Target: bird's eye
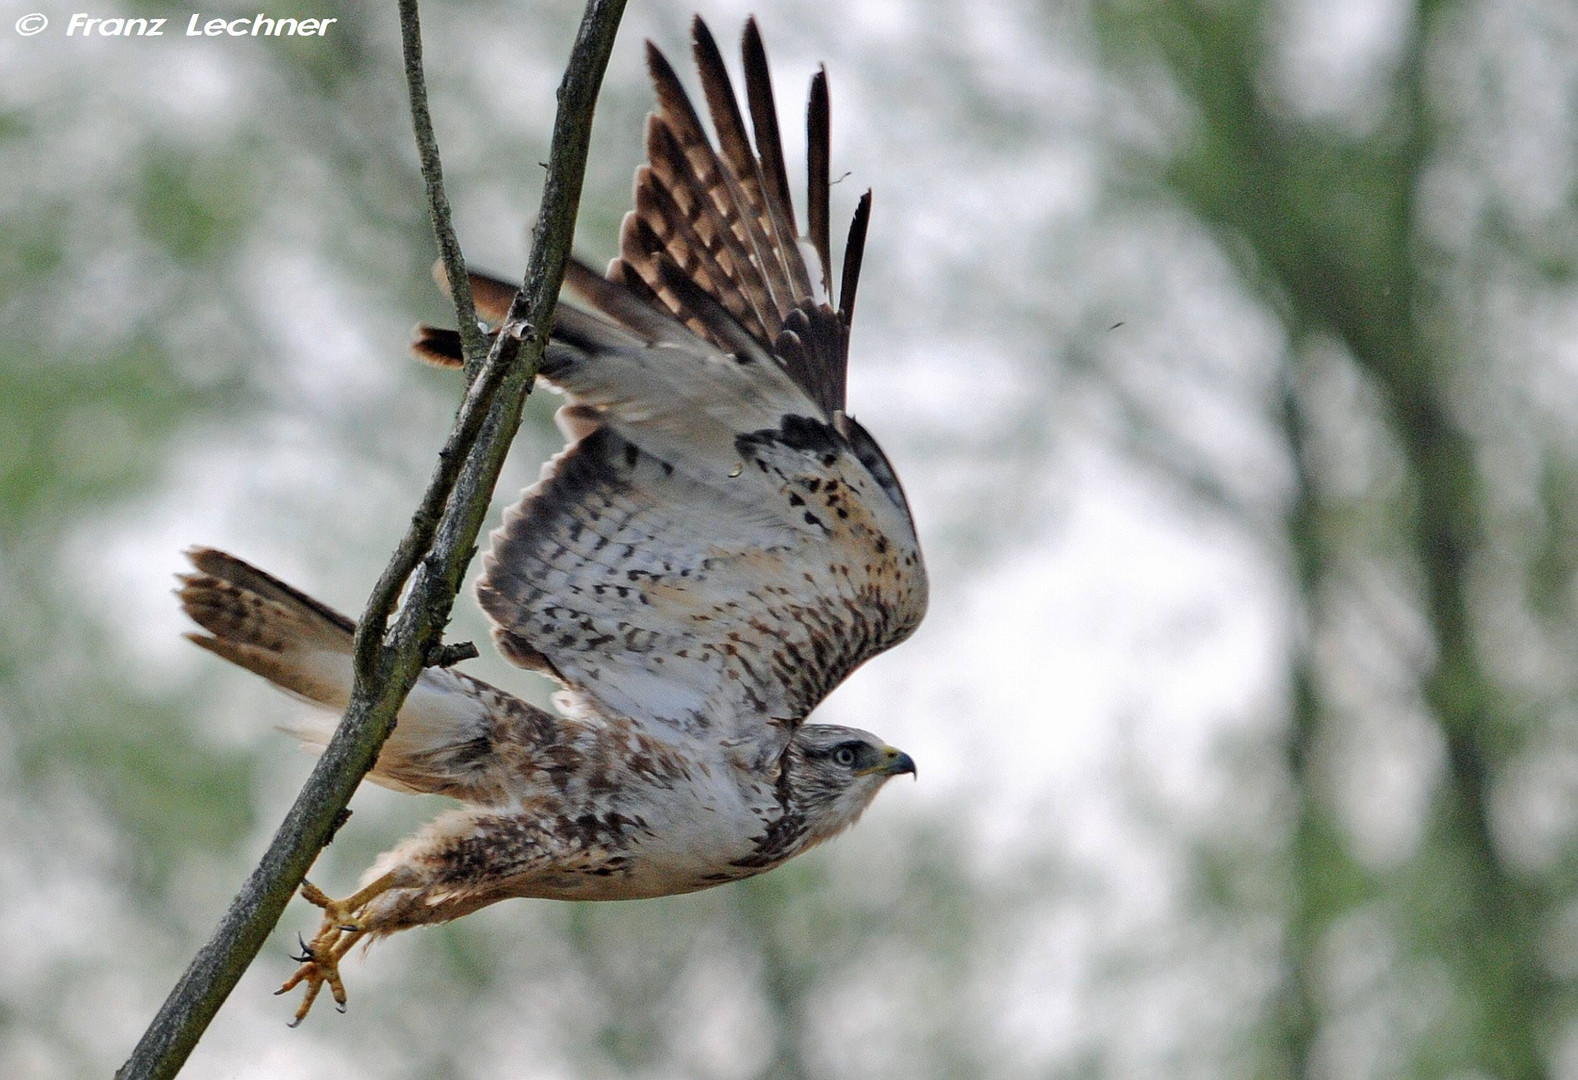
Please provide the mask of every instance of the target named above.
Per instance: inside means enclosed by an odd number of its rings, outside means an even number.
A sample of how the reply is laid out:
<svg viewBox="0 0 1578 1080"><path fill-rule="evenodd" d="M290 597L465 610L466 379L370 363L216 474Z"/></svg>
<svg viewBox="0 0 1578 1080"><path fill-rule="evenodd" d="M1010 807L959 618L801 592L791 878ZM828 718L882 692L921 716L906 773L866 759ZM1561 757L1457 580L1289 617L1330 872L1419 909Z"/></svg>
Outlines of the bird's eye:
<svg viewBox="0 0 1578 1080"><path fill-rule="evenodd" d="M848 745L842 745L836 748L832 756L835 763L842 767L850 767L854 765L856 760L856 752L854 748Z"/></svg>

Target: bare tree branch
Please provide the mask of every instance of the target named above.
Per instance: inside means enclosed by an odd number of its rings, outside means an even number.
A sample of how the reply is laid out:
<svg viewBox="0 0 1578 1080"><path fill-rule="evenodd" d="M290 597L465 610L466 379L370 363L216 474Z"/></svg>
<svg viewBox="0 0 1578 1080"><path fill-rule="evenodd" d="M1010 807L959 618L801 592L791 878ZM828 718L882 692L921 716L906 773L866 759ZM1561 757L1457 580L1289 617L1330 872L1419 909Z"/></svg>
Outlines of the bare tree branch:
<svg viewBox="0 0 1578 1080"><path fill-rule="evenodd" d="M547 175L528 269L504 327L472 379L433 476L406 534L369 600L355 643L355 682L349 706L335 734L263 856L206 945L198 952L117 1076L118 1080L174 1077L276 923L315 858L342 819L347 804L392 729L400 707L441 638L538 365L571 246L595 103L625 0L589 0L561 87ZM475 329L445 197L425 99L415 0L401 0L400 9L413 117L435 230L455 291L461 334ZM409 596L387 634L388 619L407 580ZM481 347L467 348L468 374Z"/></svg>
<svg viewBox="0 0 1578 1080"><path fill-rule="evenodd" d="M427 101L417 0L398 0L403 56L415 140L428 199L430 219L454 303L468 382L474 381L487 352L487 345L478 326L473 299L459 243L453 227L451 211L443 185L441 161Z"/></svg>

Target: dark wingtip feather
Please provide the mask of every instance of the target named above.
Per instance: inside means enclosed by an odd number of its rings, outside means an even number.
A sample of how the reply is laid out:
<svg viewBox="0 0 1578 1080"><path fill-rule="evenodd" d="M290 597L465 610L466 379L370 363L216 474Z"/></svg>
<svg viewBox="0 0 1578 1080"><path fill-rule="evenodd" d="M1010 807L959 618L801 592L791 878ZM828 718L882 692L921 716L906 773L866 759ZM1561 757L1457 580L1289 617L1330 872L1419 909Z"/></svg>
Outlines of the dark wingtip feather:
<svg viewBox="0 0 1578 1080"><path fill-rule="evenodd" d="M784 161L776 107L765 49L754 17L747 20L742 37L742 55L746 84L747 100L765 184L770 188L770 196L777 199L786 224L792 229L794 224L793 202Z"/></svg>
<svg viewBox="0 0 1578 1080"><path fill-rule="evenodd" d="M871 206L872 194L869 188L862 196L856 208L846 243L841 284L839 294L839 314L846 327L851 325Z"/></svg>
<svg viewBox="0 0 1578 1080"><path fill-rule="evenodd" d="M647 66L658 102L658 114L671 115L689 122L699 130L699 119L674 68L665 55L651 40L646 41Z"/></svg>
<svg viewBox="0 0 1578 1080"><path fill-rule="evenodd" d="M776 116L766 116L772 101L764 51L754 57L746 50L747 105L751 113L757 144L754 148L735 91L716 41L700 19L694 23L693 54L723 161L740 211L739 220L754 251L773 305L768 333L772 337L784 313L811 288L798 248L791 209L781 196L788 187L776 134Z"/></svg>
<svg viewBox="0 0 1578 1080"><path fill-rule="evenodd" d="M735 181L743 188L756 180L757 169L731 78L716 40L705 22L697 15L692 24L692 53L700 78L703 93L718 141L722 160L734 174ZM755 207L747 205L743 209L755 212Z"/></svg>
<svg viewBox="0 0 1578 1080"><path fill-rule="evenodd" d="M646 39L644 44L647 64L650 77L656 82L661 82L665 80L677 81L677 75L666 57L656 44L650 39Z"/></svg>
<svg viewBox="0 0 1578 1080"><path fill-rule="evenodd" d="M723 61L722 54L709 27L700 16L696 15L692 21L692 53L702 79L704 95L711 104L714 95L733 103L732 84Z"/></svg>
<svg viewBox="0 0 1578 1080"><path fill-rule="evenodd" d="M809 234L821 265L820 270L824 291L831 298L832 271L830 245L830 104L825 66L812 77L807 107L808 202Z"/></svg>

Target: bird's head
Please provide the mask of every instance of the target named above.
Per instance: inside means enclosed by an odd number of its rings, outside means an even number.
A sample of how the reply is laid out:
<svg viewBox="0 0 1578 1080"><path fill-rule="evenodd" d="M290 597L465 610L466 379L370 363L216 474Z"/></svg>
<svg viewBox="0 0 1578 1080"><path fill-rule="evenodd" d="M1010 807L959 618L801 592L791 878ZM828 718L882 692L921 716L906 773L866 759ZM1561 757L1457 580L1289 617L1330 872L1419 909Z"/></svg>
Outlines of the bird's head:
<svg viewBox="0 0 1578 1080"><path fill-rule="evenodd" d="M897 774L917 774L913 759L867 731L842 726L807 724L797 730L789 747L788 779L791 806L805 820L807 847L826 840L854 823L886 781Z"/></svg>

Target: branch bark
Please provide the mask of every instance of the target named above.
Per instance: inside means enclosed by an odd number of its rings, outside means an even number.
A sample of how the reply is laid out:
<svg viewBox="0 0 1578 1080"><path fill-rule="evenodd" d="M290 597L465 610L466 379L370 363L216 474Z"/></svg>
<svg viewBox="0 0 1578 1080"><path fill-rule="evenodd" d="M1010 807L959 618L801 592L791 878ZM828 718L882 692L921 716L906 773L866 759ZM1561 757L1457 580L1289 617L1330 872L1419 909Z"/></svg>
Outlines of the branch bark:
<svg viewBox="0 0 1578 1080"><path fill-rule="evenodd" d="M405 535L370 598L355 638L355 688L340 725L266 851L205 946L196 955L117 1076L118 1080L150 1080L175 1076L259 949L342 817L349 800L392 729L400 707L442 635L540 361L572 242L595 102L626 0L589 0L560 89L548 170L527 271L504 326L484 358L450 217L426 103L416 0L399 0L413 122L435 231L454 292L460 329L467 346L468 387L434 473ZM408 597L391 627L388 619L408 581Z"/></svg>

